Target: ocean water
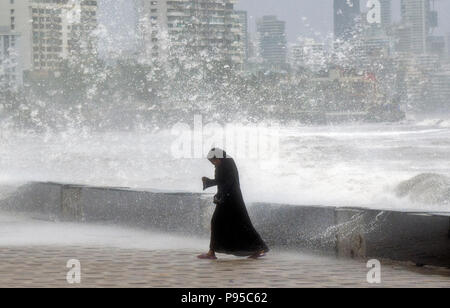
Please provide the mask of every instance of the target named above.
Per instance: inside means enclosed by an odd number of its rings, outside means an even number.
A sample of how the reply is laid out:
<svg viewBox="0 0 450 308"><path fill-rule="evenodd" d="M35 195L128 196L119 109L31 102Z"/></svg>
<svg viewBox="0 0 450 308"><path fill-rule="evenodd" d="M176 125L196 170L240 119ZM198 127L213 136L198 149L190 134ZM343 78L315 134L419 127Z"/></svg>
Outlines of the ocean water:
<svg viewBox="0 0 450 308"><path fill-rule="evenodd" d="M285 125L264 130L276 143L276 149L269 158L261 145L256 155L239 155L237 147L226 147L238 139L242 130L237 129L235 134L213 143L210 138L203 141L201 151L206 154L212 145L225 146L230 155L234 156L240 172L242 191L247 202L259 201L309 205L351 206L402 209L450 211L450 204L435 204L397 196L396 187L403 182L423 173L436 174L450 177L450 120L426 119L394 124L351 124L331 126L315 126ZM170 129L153 131L143 129L132 132L90 132L86 130L40 133L10 131L3 129L0 134L0 186L13 187L29 181L52 181L93 185L190 191L201 192L201 176L213 177L213 166L203 157L177 157L172 149L181 136ZM261 130L256 127L247 128L247 132ZM186 130L188 138L195 135Z"/></svg>

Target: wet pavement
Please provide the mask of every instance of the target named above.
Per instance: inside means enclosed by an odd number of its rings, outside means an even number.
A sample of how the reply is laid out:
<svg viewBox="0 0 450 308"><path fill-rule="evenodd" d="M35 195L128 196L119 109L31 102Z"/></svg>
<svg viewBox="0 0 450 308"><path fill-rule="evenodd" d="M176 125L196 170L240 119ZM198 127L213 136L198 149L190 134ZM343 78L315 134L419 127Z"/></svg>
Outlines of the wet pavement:
<svg viewBox="0 0 450 308"><path fill-rule="evenodd" d="M155 287L208 288L221 287L225 288L246 287L250 288L269 287L444 287L450 287L450 270L435 268L419 268L411 265L381 262L381 284L369 284L366 277L369 270L365 262L352 260L339 260L335 258L313 256L290 253L270 253L267 257L257 260L243 259L230 256L219 255L219 260L197 260L196 255L202 251L184 249L176 250L150 250L79 246L33 246L31 247L0 247L0 287ZM81 284L69 284L66 278L70 269L66 267L70 258L80 261Z"/></svg>
<svg viewBox="0 0 450 308"><path fill-rule="evenodd" d="M265 258L254 260L218 254L219 260L200 260L195 257L206 250L209 243L208 239L202 239L162 234L146 230L136 229L108 224L96 225L43 221L31 215L4 213L0 212L0 287L159 287L204 288L219 287L226 288L245 287L249 288L270 287L450 287L450 270L431 267L417 267L409 264L381 261L381 284L370 284L366 281L369 270L364 260L351 260L317 256L304 253L282 252L273 249ZM66 266L71 258L80 261L81 284L68 284L67 275L71 269Z"/></svg>

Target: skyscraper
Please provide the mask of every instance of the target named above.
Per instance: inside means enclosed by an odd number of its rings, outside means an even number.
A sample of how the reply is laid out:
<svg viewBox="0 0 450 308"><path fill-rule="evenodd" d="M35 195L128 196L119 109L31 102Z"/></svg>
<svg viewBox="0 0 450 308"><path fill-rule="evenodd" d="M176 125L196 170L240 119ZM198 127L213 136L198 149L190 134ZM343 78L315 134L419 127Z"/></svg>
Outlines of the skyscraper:
<svg viewBox="0 0 450 308"><path fill-rule="evenodd" d="M236 13L239 17L239 23L241 31L240 36L240 48L242 51L244 60L247 61L249 56L249 45L248 24L248 16L246 11L236 11Z"/></svg>
<svg viewBox="0 0 450 308"><path fill-rule="evenodd" d="M334 29L335 39L347 40L352 37L357 24L357 20L360 16L361 13L360 8L360 0L334 0Z"/></svg>
<svg viewBox="0 0 450 308"><path fill-rule="evenodd" d="M261 56L265 62L269 64L282 65L286 63L287 53L287 43L285 30L286 26L285 22L278 20L276 16L264 16L263 18L257 21L257 29L259 36L260 52Z"/></svg>
<svg viewBox="0 0 450 308"><path fill-rule="evenodd" d="M314 71L318 71L324 67L326 63L326 56L325 45L322 43L318 43L311 39L305 39L304 41L298 44L294 45L290 47L290 62L294 68L303 67L307 67Z"/></svg>
<svg viewBox="0 0 450 308"><path fill-rule="evenodd" d="M381 8L381 26L385 28L386 28L390 26L392 22L392 5L391 0L380 0Z"/></svg>
<svg viewBox="0 0 450 308"><path fill-rule="evenodd" d="M23 76L22 67L20 60L20 55L19 51L20 45L20 37L16 32L11 31L9 27L4 27L0 27L0 88L4 86L11 88L22 85L22 80Z"/></svg>
<svg viewBox="0 0 450 308"><path fill-rule="evenodd" d="M446 52L446 41L445 36L441 36L430 35L427 39L427 46L428 50L427 51L428 53L437 55L441 57L444 57Z"/></svg>
<svg viewBox="0 0 450 308"><path fill-rule="evenodd" d="M81 48L96 54L96 41L91 34L97 26L97 1L63 0L56 1L44 0L0 1L0 26L5 26L19 34L21 38L20 55L22 59L24 70L42 70L47 71L59 68L63 59L67 59L72 53L79 53Z"/></svg>
<svg viewBox="0 0 450 308"><path fill-rule="evenodd" d="M448 59L450 59L450 33L447 33L446 38L446 46Z"/></svg>
<svg viewBox="0 0 450 308"><path fill-rule="evenodd" d="M436 110L441 111L447 112L449 107L450 87L450 71L442 71L431 74L430 79L428 92L430 95L429 100L432 104L431 108Z"/></svg>
<svg viewBox="0 0 450 308"><path fill-rule="evenodd" d="M430 28L430 18L431 14L430 9L430 0L401 0L401 8L402 22L409 32L410 32L409 37L410 35L409 51L418 54L426 53L427 49L427 39L429 34Z"/></svg>
<svg viewBox="0 0 450 308"><path fill-rule="evenodd" d="M243 60L240 48L240 35L242 30L239 21L239 16L234 10L234 0L135 0L135 6L137 17L137 29L138 51L148 60L162 60L169 54L177 54L184 55L189 54L194 57L207 56L215 60L228 61L234 64L242 64Z"/></svg>

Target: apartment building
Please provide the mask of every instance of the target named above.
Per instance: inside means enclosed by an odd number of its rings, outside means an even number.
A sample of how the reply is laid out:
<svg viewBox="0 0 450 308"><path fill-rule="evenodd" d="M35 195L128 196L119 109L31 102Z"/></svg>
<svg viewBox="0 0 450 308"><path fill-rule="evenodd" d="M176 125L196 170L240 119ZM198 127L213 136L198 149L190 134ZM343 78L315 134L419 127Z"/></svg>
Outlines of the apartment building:
<svg viewBox="0 0 450 308"><path fill-rule="evenodd" d="M20 87L23 83L23 70L21 60L19 56L20 40L20 36L18 33L11 31L9 27L0 27L0 88L4 86L8 88L13 88Z"/></svg>
<svg viewBox="0 0 450 308"><path fill-rule="evenodd" d="M286 22L278 20L277 16L264 16L259 20L257 22L257 29L259 37L259 45L261 56L266 63L276 65L284 65L287 61L287 49L286 26Z"/></svg>
<svg viewBox="0 0 450 308"><path fill-rule="evenodd" d="M63 60L80 53L96 53L97 43L91 32L97 27L97 1L75 0L1 0L0 5L0 26L7 27L21 35L20 55L24 70L41 71L48 71L57 70L61 65Z"/></svg>
<svg viewBox="0 0 450 308"><path fill-rule="evenodd" d="M242 64L244 59L241 46L242 30L239 21L240 16L234 11L235 0L135 0L135 5L137 20L137 31L138 51L147 59L163 59L170 54L176 56L190 56L208 58L212 60L228 61L234 64Z"/></svg>

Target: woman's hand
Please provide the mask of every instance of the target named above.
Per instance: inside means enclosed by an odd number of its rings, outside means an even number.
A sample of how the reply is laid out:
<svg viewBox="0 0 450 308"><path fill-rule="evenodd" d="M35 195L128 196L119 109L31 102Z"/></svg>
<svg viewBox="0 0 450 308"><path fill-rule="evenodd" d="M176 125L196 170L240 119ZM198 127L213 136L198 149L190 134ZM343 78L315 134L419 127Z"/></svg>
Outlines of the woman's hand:
<svg viewBox="0 0 450 308"><path fill-rule="evenodd" d="M210 179L206 177L202 177L203 186L203 190L206 190L207 186L207 183Z"/></svg>
<svg viewBox="0 0 450 308"><path fill-rule="evenodd" d="M223 201L220 195L216 194L213 199L213 203L217 205L221 204L222 202L223 204Z"/></svg>

